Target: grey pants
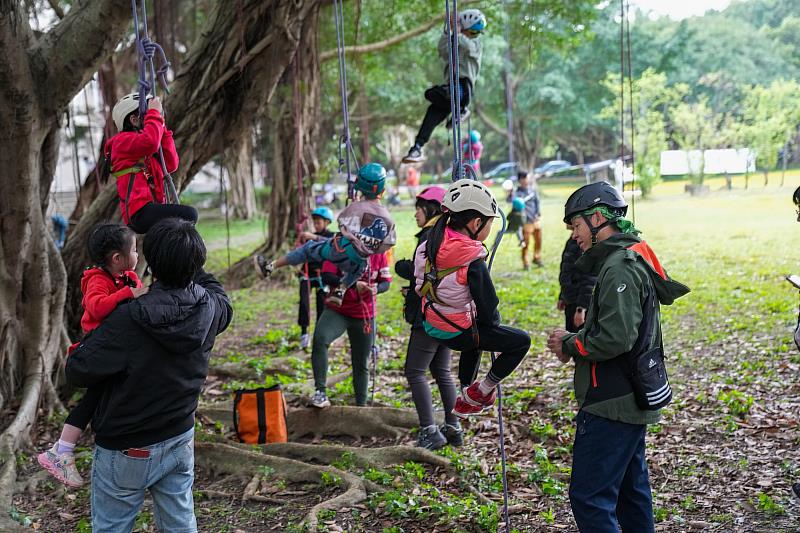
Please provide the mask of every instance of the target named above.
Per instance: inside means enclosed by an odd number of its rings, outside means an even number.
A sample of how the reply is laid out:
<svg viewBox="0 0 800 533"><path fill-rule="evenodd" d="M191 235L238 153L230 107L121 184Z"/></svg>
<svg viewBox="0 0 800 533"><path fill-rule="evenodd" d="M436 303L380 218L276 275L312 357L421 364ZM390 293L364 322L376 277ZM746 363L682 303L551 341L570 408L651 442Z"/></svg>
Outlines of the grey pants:
<svg viewBox="0 0 800 533"><path fill-rule="evenodd" d="M350 340L353 381L356 405L365 406L367 402L369 375L368 363L373 343L373 334L364 332L364 319L347 317L326 307L316 324L314 331L311 360L316 390L325 391L328 371L328 350L331 343L338 338L346 331Z"/></svg>
<svg viewBox="0 0 800 533"><path fill-rule="evenodd" d="M435 424L434 414L431 391L426 373L429 368L438 386L444 408L446 422L455 425L458 419L452 412L456 399L457 392L454 379L451 373L451 350L437 340L428 335L423 329L413 328L411 332L408 345L405 369L405 375L411 389L412 396L422 428Z"/></svg>

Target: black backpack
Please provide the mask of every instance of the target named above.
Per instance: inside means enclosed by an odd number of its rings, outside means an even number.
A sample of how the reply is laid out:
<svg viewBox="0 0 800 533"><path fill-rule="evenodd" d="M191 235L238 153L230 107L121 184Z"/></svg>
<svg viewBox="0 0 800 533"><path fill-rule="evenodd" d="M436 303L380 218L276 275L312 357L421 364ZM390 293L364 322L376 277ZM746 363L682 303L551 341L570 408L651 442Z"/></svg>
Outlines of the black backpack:
<svg viewBox="0 0 800 533"><path fill-rule="evenodd" d="M651 342L656 325L657 305L654 288L651 286L642 309L643 316L639 329L637 341L627 356L629 368L629 377L637 404L640 409L654 411L662 408L669 404L672 398L672 391L667 374L663 349L663 340L660 331L656 342Z"/></svg>

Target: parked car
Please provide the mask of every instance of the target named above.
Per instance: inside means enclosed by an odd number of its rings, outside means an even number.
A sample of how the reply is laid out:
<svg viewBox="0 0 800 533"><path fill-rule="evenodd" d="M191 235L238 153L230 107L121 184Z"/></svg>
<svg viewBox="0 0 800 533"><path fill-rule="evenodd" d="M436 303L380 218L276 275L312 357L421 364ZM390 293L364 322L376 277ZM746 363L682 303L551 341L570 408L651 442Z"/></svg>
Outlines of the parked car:
<svg viewBox="0 0 800 533"><path fill-rule="evenodd" d="M516 176L517 168L517 162L505 162L497 165L483 175L484 180L490 180L496 184L504 182L505 180Z"/></svg>
<svg viewBox="0 0 800 533"><path fill-rule="evenodd" d="M564 170L572 166L570 162L563 160L552 160L534 169L534 173L541 175L549 176L559 171Z"/></svg>

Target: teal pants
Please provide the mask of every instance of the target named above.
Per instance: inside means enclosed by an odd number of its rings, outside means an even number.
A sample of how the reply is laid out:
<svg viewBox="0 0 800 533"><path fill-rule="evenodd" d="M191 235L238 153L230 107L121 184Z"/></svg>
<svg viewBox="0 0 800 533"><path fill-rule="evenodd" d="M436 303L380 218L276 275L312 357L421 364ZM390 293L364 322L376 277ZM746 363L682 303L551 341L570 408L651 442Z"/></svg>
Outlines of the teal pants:
<svg viewBox="0 0 800 533"><path fill-rule="evenodd" d="M368 363L373 344L373 333L364 333L364 319L347 317L331 309L326 307L316 324L313 337L312 356L312 366L316 390L325 391L328 371L328 351L331 343L337 339L346 331L350 340L353 381L356 405L363 406L367 404L369 373ZM370 319L373 323L374 332L374 319Z"/></svg>

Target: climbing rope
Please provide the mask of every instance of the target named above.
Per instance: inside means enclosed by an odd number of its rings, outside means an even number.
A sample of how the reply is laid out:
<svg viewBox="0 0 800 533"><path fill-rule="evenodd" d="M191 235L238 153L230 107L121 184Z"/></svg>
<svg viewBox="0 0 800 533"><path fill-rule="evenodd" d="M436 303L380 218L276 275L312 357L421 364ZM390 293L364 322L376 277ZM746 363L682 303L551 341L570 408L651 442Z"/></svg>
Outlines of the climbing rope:
<svg viewBox="0 0 800 533"><path fill-rule="evenodd" d="M458 17L458 0L445 0L445 31L449 46L448 60L449 86L450 97L453 145L454 154L451 177L453 182L462 178L464 174L462 164L460 120L461 99L459 73L458 48L458 34L452 20Z"/></svg>
<svg viewBox="0 0 800 533"><path fill-rule="evenodd" d="M147 110L147 96L150 92L154 97L156 93L156 82L160 85L164 93L168 95L169 91L166 76L170 66L163 49L159 44L149 38L148 34L146 4L146 0L141 0L142 27L140 32L139 13L139 7L136 0L131 0L135 36L138 59L139 114L143 118ZM159 145L157 158L161 166L164 177L165 199L179 205L180 200L171 175L168 171L164 162L163 148ZM156 71L154 58L157 51L161 58L161 65Z"/></svg>
<svg viewBox="0 0 800 533"><path fill-rule="evenodd" d="M343 124L342 133L340 137L338 153L339 159L339 173L346 172L348 187L348 202L355 200L355 173L352 172L351 159L357 173L359 166L351 140L349 122L349 111L347 97L347 83L346 62L344 46L344 27L343 0L334 0L333 4L335 25L336 29L340 95L342 104L342 114Z"/></svg>
<svg viewBox="0 0 800 533"><path fill-rule="evenodd" d="M629 14L630 2L622 0L625 6L625 15L623 22L626 27L627 47L627 53L626 57L627 61L628 77L629 104L630 126L630 140L631 146L630 151L632 175L631 190L632 192L631 197L632 219L635 224L636 217L635 193L635 134L634 111L633 88L633 78L631 54L632 43L631 39Z"/></svg>

